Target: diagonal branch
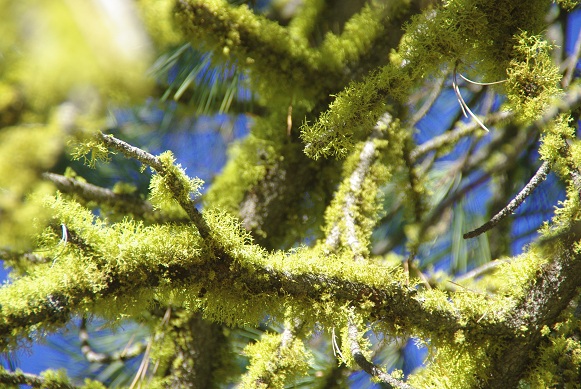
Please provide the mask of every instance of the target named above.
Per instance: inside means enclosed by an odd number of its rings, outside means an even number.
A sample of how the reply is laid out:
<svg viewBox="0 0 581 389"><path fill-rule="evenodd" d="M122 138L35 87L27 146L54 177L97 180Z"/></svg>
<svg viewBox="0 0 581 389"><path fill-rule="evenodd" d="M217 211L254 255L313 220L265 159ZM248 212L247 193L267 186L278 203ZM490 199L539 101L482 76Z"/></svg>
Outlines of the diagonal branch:
<svg viewBox="0 0 581 389"><path fill-rule="evenodd" d="M341 203L339 207L341 211L340 219L334 220L325 242L331 251L336 252L342 241L351 250L354 260L359 261L363 260L363 253L365 248L359 237L358 231L362 224L354 210L357 209L365 181L368 177L374 164L377 163L379 157L377 141L385 138L387 129L392 122L393 118L389 113L385 113L377 123L369 137L364 143L358 155L357 164L345 182L346 188L345 194L340 199Z"/></svg>
<svg viewBox="0 0 581 389"><path fill-rule="evenodd" d="M355 324L351 323L348 324L348 334L351 352L356 363L366 372L370 375L378 379L385 384L391 389L413 389L413 387L392 377L390 374L384 371L366 358L361 349L358 339L358 330Z"/></svg>
<svg viewBox="0 0 581 389"><path fill-rule="evenodd" d="M208 226L201 214L197 209L194 202L188 196L184 196L185 188L181 180L188 177L178 177L175 171L169 168L158 158L153 155L142 150L112 136L99 133L99 139L110 148L119 151L129 158L133 158L153 168L161 176L167 179L168 186L175 199L187 214L190 219L196 226L200 234L204 238L210 237L210 231Z"/></svg>
<svg viewBox="0 0 581 389"><path fill-rule="evenodd" d="M178 0L176 4L176 18L179 24L192 42L198 44L202 41L210 44L219 52L227 57L234 57L248 68L255 69L255 75L260 76L276 74L278 80L282 81L284 85L303 85L295 90L311 89L314 85L306 85L304 75L316 76L319 80L337 80L340 76L340 72L330 72L330 69L319 69L320 59L318 55L303 42L295 40L284 27L273 21L268 20L255 14L246 7L234 7L225 1L221 3L196 0ZM271 84L270 87L278 87Z"/></svg>
<svg viewBox="0 0 581 389"><path fill-rule="evenodd" d="M545 180L550 170L550 162L545 161L539 168L535 174L527 184L509 203L509 204L500 211L486 223L472 231L466 233L462 236L465 239L473 238L493 228L509 215L513 213L525 200L526 198L530 196L536 187Z"/></svg>
<svg viewBox="0 0 581 389"><path fill-rule="evenodd" d="M430 152L455 143L461 138L469 135L481 128L477 122L473 121L467 124L460 122L454 130L435 137L415 148L410 154L410 161L415 162L422 156ZM506 119L510 118L515 115L507 111L503 111L487 116L484 120L487 124L492 125Z"/></svg>
<svg viewBox="0 0 581 389"><path fill-rule="evenodd" d="M515 330L515 335L511 336L505 344L504 348L498 351L492 363L482 375L489 377L486 387L500 389L517 387L520 379L530 367L535 352L542 344L545 338L542 331L545 326L552 328L559 319L563 311L568 308L571 301L579 295L579 279L581 279L581 259L574 248L581 236L580 231L574 223L563 236L560 242L548 243L541 248L543 255L553 259L540 270L521 301L507 319L507 324Z"/></svg>

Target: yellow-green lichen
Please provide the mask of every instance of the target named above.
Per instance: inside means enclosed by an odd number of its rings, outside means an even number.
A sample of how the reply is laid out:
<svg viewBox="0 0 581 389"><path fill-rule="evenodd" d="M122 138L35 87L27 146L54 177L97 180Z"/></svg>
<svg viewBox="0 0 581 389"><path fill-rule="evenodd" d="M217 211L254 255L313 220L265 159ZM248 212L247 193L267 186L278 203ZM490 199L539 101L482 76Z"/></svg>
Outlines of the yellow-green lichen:
<svg viewBox="0 0 581 389"><path fill-rule="evenodd" d="M521 120L525 122L537 119L558 94L560 90L558 84L561 77L559 70L552 60L550 53L552 46L541 37L523 31L515 38L514 55L506 71L508 78L506 84L507 97L510 106Z"/></svg>
<svg viewBox="0 0 581 389"><path fill-rule="evenodd" d="M150 199L155 208L171 210L176 204L186 203L200 195L200 189L204 183L201 179L188 177L181 165L175 163L174 154L167 150L158 157L164 167L164 171L153 175L150 184ZM175 179L180 183L177 187ZM176 194L176 190L181 191Z"/></svg>
<svg viewBox="0 0 581 389"><path fill-rule="evenodd" d="M307 373L311 356L305 347L302 340L292 337L287 340L282 338L287 334L264 334L258 342L248 345L244 350L244 354L249 357L250 363L247 373L242 377L241 388L284 388L286 383L292 382L292 379L301 377Z"/></svg>

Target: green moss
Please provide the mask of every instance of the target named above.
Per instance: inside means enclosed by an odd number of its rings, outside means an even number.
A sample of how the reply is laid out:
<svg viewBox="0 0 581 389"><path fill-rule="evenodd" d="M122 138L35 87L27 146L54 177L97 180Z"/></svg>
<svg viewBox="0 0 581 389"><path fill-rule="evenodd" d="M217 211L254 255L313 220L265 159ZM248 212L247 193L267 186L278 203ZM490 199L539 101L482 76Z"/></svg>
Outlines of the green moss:
<svg viewBox="0 0 581 389"><path fill-rule="evenodd" d="M0 243L4 246L10 246L17 250L28 248L31 243L30 237L35 235L43 225L46 216L36 198L53 190L53 186L40 180L41 173L54 165L63 148L60 132L55 124L49 125L27 126L12 127L3 129L0 133L0 186L0 212L2 216L0 220ZM34 219L38 223L31 223Z"/></svg>
<svg viewBox="0 0 581 389"><path fill-rule="evenodd" d="M483 80L500 80L504 78L504 70L512 57L512 37L522 31L528 31L532 33L540 33L544 27L544 23L547 1L507 2L500 8L496 2L473 0L448 1L432 12L426 12L413 18L406 29L407 33L402 42L399 51L403 63L411 67L412 78L416 79L431 75L437 75L444 64L452 64L458 61L468 64L477 64L476 71Z"/></svg>
<svg viewBox="0 0 581 389"><path fill-rule="evenodd" d="M320 0L311 0L301 3L300 9L290 22L288 27L289 35L295 40L302 41L302 44L307 45L311 35L316 26L320 12L324 9L325 5L324 1Z"/></svg>
<svg viewBox="0 0 581 389"><path fill-rule="evenodd" d="M343 158L353 151L354 146L370 134L381 115L388 111L395 111L388 103L403 97L412 86L408 81L405 73L402 69L389 65L369 76L361 82L351 84L342 92L336 96L334 101L330 104L329 109L321 114L316 122L312 124L304 123L301 128L301 138L305 145L305 153L310 157L315 159L332 156Z"/></svg>
<svg viewBox="0 0 581 389"><path fill-rule="evenodd" d="M474 347L473 345L465 346L457 343L453 345L439 345L437 349L431 348L429 358L431 362L428 367L409 377L408 383L414 387L430 389L447 389L477 387L481 382L486 382L487 378L481 373L490 362L489 356L485 347Z"/></svg>
<svg viewBox="0 0 581 389"><path fill-rule="evenodd" d="M247 372L243 377L241 384L241 388L284 388L286 383L292 382L292 378L297 378L308 373L310 354L305 348L302 340L292 337L288 342L282 338L285 334L264 334L258 343L250 344L243 351L250 358L250 364Z"/></svg>
<svg viewBox="0 0 581 389"><path fill-rule="evenodd" d="M570 172L570 162L577 161L570 157L564 159L564 149L568 140L575 138L575 130L571 125L572 118L568 115L560 115L542 128L541 143L539 149L539 153L542 159L553 163L552 169L562 177L568 178Z"/></svg>
<svg viewBox="0 0 581 389"><path fill-rule="evenodd" d="M49 388L57 388L61 386L68 385L72 385L66 373L66 369L60 369L58 370L46 370L41 373L41 376L44 380L44 387Z"/></svg>
<svg viewBox="0 0 581 389"><path fill-rule="evenodd" d="M341 69L348 68L352 63L356 63L363 55L367 53L372 46L378 35L384 32L385 15L387 14L385 7L378 4L366 4L360 12L356 14L347 21L340 36L328 32L320 48L321 55L327 65L334 69ZM388 13L392 18L396 18L396 12ZM399 7L405 7L404 2L400 2ZM398 7L394 3L392 11Z"/></svg>
<svg viewBox="0 0 581 389"><path fill-rule="evenodd" d="M153 38L156 44L161 47L173 46L182 43L183 39L182 35L176 26L173 18L175 5L174 1L144 0L137 1L139 8L140 16L146 25L150 33L150 37Z"/></svg>
<svg viewBox="0 0 581 389"><path fill-rule="evenodd" d="M432 12L426 12L413 18L408 25L398 51L391 54L393 63L370 75L362 82L352 84L336 96L329 109L321 114L315 123L302 125L301 137L306 145L305 152L313 158L333 156L346 157L355 144L369 133L380 116L387 110L390 103L405 101L414 88L428 76L440 77L445 69L458 61L469 64L478 64L478 75L485 80L500 80L505 78L505 70L511 60L508 89L517 94L517 84L522 87L524 80L540 90L555 82L555 66L541 54L537 64L539 71L533 71L526 59L524 65L518 67L513 51L514 42L509 39L521 29L540 31L545 13L546 1L529 2L502 8L502 13L497 11L497 6L487 1L455 1L446 3ZM542 94L539 103L546 103L552 91ZM538 45L531 51L529 42L524 44L530 54L542 46ZM531 81L523 67L538 78ZM329 37L329 45L333 45ZM532 114L532 106L528 112Z"/></svg>
<svg viewBox="0 0 581 389"><path fill-rule="evenodd" d="M229 161L222 173L211 185L204 199L205 202L214 206L218 206L236 215L247 191L251 186L257 184L265 175L269 166L276 162L277 155L273 141L259 139L252 134L242 142L234 145L229 150Z"/></svg>
<svg viewBox="0 0 581 389"><path fill-rule="evenodd" d="M508 79L506 85L507 96L510 108L514 110L522 122L527 122L537 119L560 92L558 85L561 77L558 67L554 64L550 55L551 45L542 38L526 32L522 32L515 38L514 55L507 69Z"/></svg>
<svg viewBox="0 0 581 389"><path fill-rule="evenodd" d="M319 72L320 55L308 47L303 40L294 40L286 29L276 23L254 13L245 5L235 7L222 0L202 1L191 1L178 4L177 20L194 45L199 46L199 42L205 42L206 47L210 46L216 54L221 53L227 58L236 60L250 70L253 89L271 106L284 106L289 103L288 96L305 97L307 101L320 94L320 83L316 83L312 77ZM285 91L281 95L278 91Z"/></svg>
<svg viewBox="0 0 581 389"><path fill-rule="evenodd" d="M580 2L579 1L569 0L557 0L557 3L566 10L570 11L572 10L580 4Z"/></svg>
<svg viewBox="0 0 581 389"><path fill-rule="evenodd" d="M529 373L525 381L533 388L561 387L566 388L573 388L577 386L581 379L581 346L575 338L575 334L578 330L578 321L570 311L567 315L564 315L564 320L547 329L544 335L548 340L541 347L541 351Z"/></svg>

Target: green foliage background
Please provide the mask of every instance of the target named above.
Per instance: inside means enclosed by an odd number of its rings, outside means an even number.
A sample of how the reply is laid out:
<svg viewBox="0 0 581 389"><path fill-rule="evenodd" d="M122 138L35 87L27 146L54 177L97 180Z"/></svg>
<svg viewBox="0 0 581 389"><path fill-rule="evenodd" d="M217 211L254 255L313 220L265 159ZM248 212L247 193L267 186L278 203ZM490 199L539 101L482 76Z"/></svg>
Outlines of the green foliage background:
<svg viewBox="0 0 581 389"><path fill-rule="evenodd" d="M571 55L564 51L568 14L578 2L461 0L337 1L312 0L253 3L206 0L120 2L112 12L102 3L0 1L0 256L13 273L0 290L0 348L10 354L70 325L79 318L96 318L115 333L125 324L139 338L134 347L96 352L82 323L80 351L94 366L69 378L66 372L49 370L38 376L1 369L0 382L13 387L22 384L48 388L157 387L347 387L359 369L387 388L576 387L581 380L581 353L577 291L581 274L580 234L581 148L576 132L581 98L576 69L580 44ZM192 176L170 150L152 154L189 122L194 133L209 115L224 115L232 122L242 116L250 125L249 135L230 144L226 166L209 183ZM424 368L402 372L403 346L411 337L428 349ZM529 244L515 255L513 229L532 224L524 236ZM470 241L466 234L491 219L498 225ZM539 214L513 213L526 197L525 209ZM215 130L226 140L232 138L223 127Z"/></svg>

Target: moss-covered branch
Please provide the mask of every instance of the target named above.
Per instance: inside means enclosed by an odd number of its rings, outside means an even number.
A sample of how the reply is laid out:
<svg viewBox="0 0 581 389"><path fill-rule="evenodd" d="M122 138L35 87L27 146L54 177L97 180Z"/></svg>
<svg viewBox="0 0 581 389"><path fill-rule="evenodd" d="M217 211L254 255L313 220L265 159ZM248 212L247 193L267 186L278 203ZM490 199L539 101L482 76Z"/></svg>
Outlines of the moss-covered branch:
<svg viewBox="0 0 581 389"><path fill-rule="evenodd" d="M53 232L47 243L52 242L54 255L60 255L52 266L37 267L29 275L0 289L0 330L5 348L15 333L30 335L31 331L52 330L64 325L73 313L82 313L84 309L95 304L96 310L108 316L117 309L129 313L145 309L154 297L186 299L194 306L204 307L206 315L216 320L239 324L258 321L266 311L281 314L287 304L295 306L296 312L307 321L333 322L333 314L324 307L330 304L335 307L350 305L357 310L373 308L364 315L384 322L390 327L396 323L398 328L420 328L427 333L443 332L449 336L456 330L465 326L460 316L451 309L444 296L435 295L427 300L418 296L415 290L406 288L393 269L335 260L323 266L315 259L321 254L308 250L290 254L279 253L268 256L256 247L248 244L238 230L229 231L226 225L233 222L219 215L214 215L210 224L228 250L218 256L210 252L190 226L153 226L137 229L131 223L108 227L94 223L92 215L86 214L76 204L58 201L50 204L62 213L63 220L72 236L63 254L59 235ZM170 285L183 285L188 292L184 295L168 294ZM234 316L227 307L232 305L239 306ZM479 323L478 328L486 328L485 323ZM312 270L316 263L317 273Z"/></svg>
<svg viewBox="0 0 581 389"><path fill-rule="evenodd" d="M159 174L152 179L152 197L160 203L171 202L171 197L179 204L198 229L201 236L205 238L209 236L208 226L197 209L194 202L191 197L198 194L198 188L202 185L202 181L198 179L190 179L181 168L180 166L174 164L175 161L171 153L166 153L158 157L152 155L123 141L117 139L112 136L100 133L99 138L104 144L113 149L122 152L127 158L134 158L143 163L153 168ZM169 195L165 192L169 191Z"/></svg>
<svg viewBox="0 0 581 389"><path fill-rule="evenodd" d="M297 316L308 322L317 321L331 325L344 314L338 307L349 306L358 314L395 331L411 331L429 336L437 342L452 342L457 333L463 333L467 342L479 343L492 337L521 342L523 331L552 323L567 305L566 299L557 304L553 299L574 297L581 262L570 241L560 249L550 251L552 261L540 272L539 280L514 312L500 299L493 304L478 295L455 295L451 301L445 295L435 291L420 293L406 287L401 276L392 269L355 262L350 258L344 262L337 258L324 264L316 260L321 253L311 250L267 255L257 248L244 242L244 238L226 228L228 219L214 217L209 223L214 231L221 231L221 238L229 242L228 251L219 257L209 251L189 226L153 226L136 230L133 225L101 226L89 215L79 219L81 209L73 203L56 203L51 204L61 211L70 232L77 237L69 242L68 254L59 257L52 267L37 268L28 276L18 280L0 290L0 330L5 348L15 333L26 335L34 331L54 329L65 324L72 313L79 313L92 305L105 316L139 311L147 307L154 298L187 302L192 307L203 307L207 316L217 320L240 324L259 321L265 312L282 315L286 307L292 306ZM173 294L171 285L180 285L185 294ZM100 241L99 245L83 246L79 242ZM546 298L538 305L539 294L542 290ZM234 305L238 307L235 315L227 308ZM531 258L541 255L538 251ZM316 263L317 273L312 270Z"/></svg>
<svg viewBox="0 0 581 389"><path fill-rule="evenodd" d="M483 375L491 379L486 383L487 387L496 388L517 387L519 380L529 369L532 356L538 352L538 348L546 341L546 329L553 327L568 307L573 299L578 296L579 279L581 279L581 260L578 246L579 234L574 233L559 243L558 255L553 255L554 249L549 245L541 250L545 255L553 257L553 261L543 267L527 289L523 298L507 318L507 324L513 329L514 333L496 352L492 363ZM526 336L518 335L518 331L526 331Z"/></svg>
<svg viewBox="0 0 581 389"><path fill-rule="evenodd" d="M535 1L524 6L512 5L521 13L516 19L512 13L498 13L496 8L486 1L449 2L432 13L418 16L407 27L407 33L403 38L398 50L392 57L391 63L377 70L360 82L352 84L340 93L315 123L303 125L301 136L306 145L305 152L314 159L323 156L345 156L357 142L365 137L388 105L403 104L426 75L439 76L445 66L460 60L470 63L479 63L479 70L489 79L505 79L505 72L509 74L507 86L511 103L533 118L557 91L555 85L558 75L547 54L548 45L537 37L518 33L522 30L537 33L541 30L544 18L545 1ZM529 94L523 92L523 87L535 90ZM537 51L542 54L535 57Z"/></svg>
<svg viewBox="0 0 581 389"><path fill-rule="evenodd" d="M6 370L0 367L0 384L6 385L10 387L22 385L28 385L34 388L57 389L104 389L105 387L101 384L94 381L82 386L72 385L62 370L57 372L48 370L39 375L24 373L19 370L12 372Z"/></svg>
<svg viewBox="0 0 581 389"><path fill-rule="evenodd" d="M400 26L419 10L419 1L391 3L387 6L379 2L367 4L347 21L341 34L327 33L320 47L311 47L308 39L315 21L325 8L320 2L308 2L303 4L288 29L257 15L244 6L234 7L223 1L206 1L182 0L177 3L177 20L187 36L197 44L202 41L218 54L235 57L240 65L250 70L255 81L255 87L263 97L271 99L278 95L273 91L284 91L284 95L306 98L311 108L317 100L326 100L329 93L337 92L351 78L358 78L376 66L386 62L388 52L397 45L402 34ZM270 104L281 102L271 100Z"/></svg>
<svg viewBox="0 0 581 389"><path fill-rule="evenodd" d="M229 345L240 349L250 360L247 373L235 379L245 387L281 387L316 368L326 382L358 366L391 386L421 388L550 387L580 380L579 285L581 274L581 146L575 128L581 105L581 91L571 64L561 63L545 35L547 10L559 9L551 1L431 0L307 0L289 3L286 16L273 7L270 14L226 0L140 0L144 17L156 35L151 39L161 46L194 44L206 60L168 61L158 75L169 80L188 75L202 93L214 93L209 81L197 84L198 70L223 62L230 63L260 101L261 109L252 113L250 134L232 148L229 163L213 182L202 205L195 202L202 180L189 178L170 152L156 156L103 133L84 141L73 158L93 152L90 164L114 151L154 169L148 199L133 197L129 184L112 190L43 171L64 169L69 152L63 145L103 127L104 108L114 101L128 101L121 89L144 85L140 77L144 63L110 67L113 36L102 39L68 16L83 8L70 2L47 2L51 18L42 24L36 13L23 15L10 1L0 0L0 13L14 15L2 31L10 39L0 42L6 66L0 66L0 107L0 127L1 156L0 167L0 257L16 270L0 289L0 349L9 351L65 327L75 316L96 315L112 325L125 319L142 319L161 306L169 307L146 348L143 367L154 360L159 364L151 385L176 387L225 385L233 372ZM484 228L504 218L546 176L549 166L561 182L549 188L567 196L523 254L481 266L486 260L508 253L508 228L487 235L505 235L506 244L489 244L484 235L469 248L461 233L482 223L482 213L470 208L471 193L482 184L501 182L492 192L490 210L510 204ZM362 328L385 336L429 342L425 369L411 373L403 384L367 355ZM469 110L485 113L484 122L497 124L486 134L473 124L453 124L461 113L448 82L452 68L477 81L506 81L493 87L495 93L474 93ZM406 274L401 265L405 250L414 261L408 265L422 275L451 262L464 263L453 271L475 269L451 288L438 288L439 272L423 285ZM315 367L325 339L318 333L333 328L341 334L342 368ZM71 384L60 372L38 377L0 371L0 383L69 388ZM285 330L271 331L246 347L228 326L264 325L286 323ZM120 120L119 130L137 133L159 107L133 105L140 119ZM521 161L537 158L542 168L512 203L511 194L533 174ZM94 361L111 362L128 356L95 353L82 331L84 353ZM177 101L161 126L196 111L182 101ZM48 25L59 27L46 34L64 45L44 41L38 32ZM380 256L371 255L374 241L390 248ZM91 35L91 42L76 50L74 42ZM77 79L78 59L88 73ZM557 23L566 29L566 15L559 14ZM88 49L104 45L103 55ZM126 111L128 107L115 105L112 112ZM561 83L560 67L568 70ZM469 84L459 98L472 92ZM452 89L459 93L455 74Z"/></svg>
<svg viewBox="0 0 581 389"><path fill-rule="evenodd" d="M375 126L373 131L368 140L360 144L348 159L344 167L344 180L340 185L332 202L327 209L326 218L326 246L333 252L346 248L354 260L362 260L369 255L369 237L379 215L377 205L379 198L379 187L389 180L393 171L402 163L401 156L403 132L398 123L389 113L385 113Z"/></svg>
<svg viewBox="0 0 581 389"><path fill-rule="evenodd" d="M287 93L294 90L296 94L311 96L320 90L314 85L308 85L306 76L322 75L324 71L331 71L331 69L320 69L320 55L311 49L301 40L294 40L285 28L254 13L245 6L237 7L231 6L225 1L211 1L179 0L177 4L177 19L187 35L196 42L203 42L224 55L234 57L243 66L251 69L262 78L262 83L274 79L286 87ZM267 85L265 83L260 90L269 95Z"/></svg>
<svg viewBox="0 0 581 389"><path fill-rule="evenodd" d="M391 389L413 389L413 387L403 382L396 379L368 360L362 351L359 341L359 332L357 326L353 323L349 323L348 328L348 336L350 343L350 350L355 361L363 370L372 376L375 377Z"/></svg>
<svg viewBox="0 0 581 389"><path fill-rule="evenodd" d="M474 230L468 232L463 235L464 239L467 239L475 237L493 228L506 217L511 214L524 202L527 197L529 197L536 187L545 180L550 170L550 163L544 162L539 168L535 174L523 189L510 202L510 203L495 215L486 223Z"/></svg>
<svg viewBox="0 0 581 389"><path fill-rule="evenodd" d="M459 325L459 318L445 309L426 309L416 298L416 292L399 283L392 269L370 268L362 264L349 264L331 263L320 273L311 271L317 253L308 251L288 255L283 253L266 256L260 249L244 243L244 239L230 234L221 238L230 250L218 257L208 249L189 226L151 226L132 233L134 226L130 224L110 228L93 226L91 215L86 215L85 224L68 220L64 221L74 239L70 239L64 255L57 235L52 237L54 255L62 254L53 264L35 268L28 276L18 280L0 290L0 332L5 347L16 332L25 335L40 329L51 330L64 325L73 313L80 313L89 306L97 303L105 313L114 308L102 300L120 304L119 308L133 312L147 307L153 297L171 285L185 285L190 292L180 298L192 299L196 294L201 297L190 301L195 306L205 306L206 314L214 319L240 324L259 320L265 312L281 312L285 304L297 305L296 310L310 320L325 320L325 315L314 314L332 300L333 307L347 304L356 306L375 305L373 317L389 321L403 321L414 327L420 322L428 331L440 328L453 329ZM235 316L224 308L245 301ZM211 223L213 230L226 232L223 218L218 225L215 220ZM68 204L67 214L79 216L80 208Z"/></svg>
<svg viewBox="0 0 581 389"><path fill-rule="evenodd" d="M137 196L128 194L118 193L112 190L104 188L73 178L47 172L43 173L43 177L55 184L58 190L64 193L75 194L87 202L92 201L118 210L124 214L132 214L142 218L152 214L154 210L152 204L141 199Z"/></svg>

